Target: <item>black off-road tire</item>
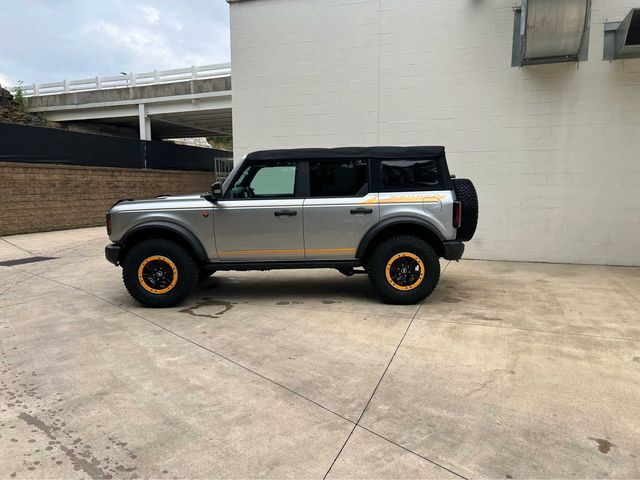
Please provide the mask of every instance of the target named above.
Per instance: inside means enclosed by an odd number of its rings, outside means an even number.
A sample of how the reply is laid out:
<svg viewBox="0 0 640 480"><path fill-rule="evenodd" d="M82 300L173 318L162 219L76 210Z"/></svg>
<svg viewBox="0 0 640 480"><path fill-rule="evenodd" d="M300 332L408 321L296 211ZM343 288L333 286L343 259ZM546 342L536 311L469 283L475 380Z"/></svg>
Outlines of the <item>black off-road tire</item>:
<svg viewBox="0 0 640 480"><path fill-rule="evenodd" d="M175 306L184 300L197 285L199 269L193 257L180 245L167 239L149 239L139 243L128 251L122 264L123 268L123 281L126 288L133 298L143 305L152 308L162 308ZM160 257L167 260L156 260L175 268L177 280L173 286L166 292L159 290L155 294L147 289L151 287L139 277L139 270L144 261L154 257Z"/></svg>
<svg viewBox="0 0 640 480"><path fill-rule="evenodd" d="M472 239L477 227L479 213L477 193L473 184L469 179L452 179L457 200L461 202L462 206L461 219L462 224L457 230L456 239L462 241L468 241Z"/></svg>
<svg viewBox="0 0 640 480"><path fill-rule="evenodd" d="M370 281L385 303L396 304L412 304L421 301L433 292L439 280L440 272L439 258L433 248L425 241L418 237L409 235L399 235L386 240L376 247L369 258L367 265L367 270ZM424 265L423 278L407 290L400 289L391 283L387 274L387 267L399 254L411 258L417 258ZM414 260L417 265L420 262Z"/></svg>

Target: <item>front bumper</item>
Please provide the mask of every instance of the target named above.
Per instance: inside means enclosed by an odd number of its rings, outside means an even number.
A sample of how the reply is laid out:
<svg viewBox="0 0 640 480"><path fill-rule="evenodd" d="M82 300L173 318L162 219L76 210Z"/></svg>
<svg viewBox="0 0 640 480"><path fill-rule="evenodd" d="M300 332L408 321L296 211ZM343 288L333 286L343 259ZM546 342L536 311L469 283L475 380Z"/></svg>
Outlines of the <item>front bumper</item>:
<svg viewBox="0 0 640 480"><path fill-rule="evenodd" d="M108 261L114 265L118 266L120 261L120 255L122 251L122 246L115 244L110 244L105 247L105 256Z"/></svg>
<svg viewBox="0 0 640 480"><path fill-rule="evenodd" d="M443 258L447 260L454 260L456 261L460 260L464 252L465 246L461 241L444 241L443 244L444 250L444 254Z"/></svg>

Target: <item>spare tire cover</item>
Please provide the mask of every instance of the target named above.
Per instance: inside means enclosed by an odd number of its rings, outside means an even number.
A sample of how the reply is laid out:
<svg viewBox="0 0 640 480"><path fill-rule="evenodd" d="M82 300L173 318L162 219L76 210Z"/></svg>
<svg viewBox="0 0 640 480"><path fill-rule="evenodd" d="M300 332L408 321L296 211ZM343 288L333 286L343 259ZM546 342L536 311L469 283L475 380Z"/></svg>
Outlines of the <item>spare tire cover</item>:
<svg viewBox="0 0 640 480"><path fill-rule="evenodd" d="M477 193L473 184L469 179L452 179L457 199L462 204L461 221L461 225L457 230L457 234L456 238L461 241L467 241L471 240L476 230L478 219L478 214L479 210Z"/></svg>

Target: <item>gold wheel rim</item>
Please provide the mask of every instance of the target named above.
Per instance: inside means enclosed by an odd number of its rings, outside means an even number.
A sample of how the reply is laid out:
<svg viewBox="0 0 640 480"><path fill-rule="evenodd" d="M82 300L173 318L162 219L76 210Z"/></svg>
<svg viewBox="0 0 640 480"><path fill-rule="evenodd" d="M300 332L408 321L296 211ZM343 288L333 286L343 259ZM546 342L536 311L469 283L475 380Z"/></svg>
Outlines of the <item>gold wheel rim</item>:
<svg viewBox="0 0 640 480"><path fill-rule="evenodd" d="M178 271L174 262L168 258L160 255L155 255L147 258L140 264L138 271L138 278L141 285L148 292L159 295L167 293L173 289L177 283L178 279ZM159 261L164 263L171 269L173 276L169 285L161 289L157 289L147 283L143 274L145 268L151 261Z"/></svg>
<svg viewBox="0 0 640 480"><path fill-rule="evenodd" d="M425 269L424 264L418 256L409 252L402 252L395 255L388 261L385 269L386 279L391 286L397 290L406 291L412 290L418 287L424 279L425 275ZM396 282L392 276L391 270L395 262L402 258L409 258L415 261L419 269L419 276L415 281L408 285L401 285Z"/></svg>

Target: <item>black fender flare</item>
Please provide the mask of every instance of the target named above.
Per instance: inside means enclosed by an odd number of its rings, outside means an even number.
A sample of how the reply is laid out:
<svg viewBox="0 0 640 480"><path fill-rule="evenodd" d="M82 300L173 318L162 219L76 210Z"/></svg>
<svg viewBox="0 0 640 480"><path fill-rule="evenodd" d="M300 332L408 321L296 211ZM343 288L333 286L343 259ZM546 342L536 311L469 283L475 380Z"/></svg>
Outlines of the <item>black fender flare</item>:
<svg viewBox="0 0 640 480"><path fill-rule="evenodd" d="M362 259L370 243L377 235L377 234L390 227L409 224L421 227L426 229L436 237L441 243L445 240L442 234L433 224L422 218L411 216L399 216L381 221L369 229L362 238L358 246L356 253L356 258Z"/></svg>
<svg viewBox="0 0 640 480"><path fill-rule="evenodd" d="M132 237L132 236L145 230L163 230L171 232L179 236L190 245L198 260L203 261L207 261L208 257L205 249L197 237L190 231L186 228L178 224L167 221L149 221L135 226L126 232L119 241L118 243L126 246L127 239Z"/></svg>

